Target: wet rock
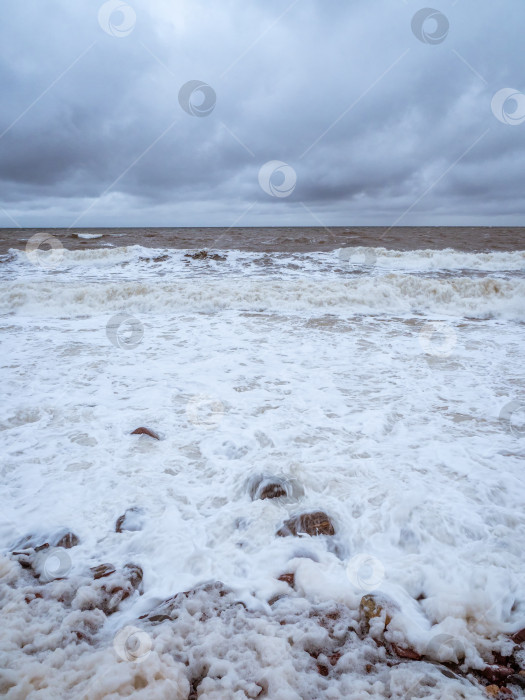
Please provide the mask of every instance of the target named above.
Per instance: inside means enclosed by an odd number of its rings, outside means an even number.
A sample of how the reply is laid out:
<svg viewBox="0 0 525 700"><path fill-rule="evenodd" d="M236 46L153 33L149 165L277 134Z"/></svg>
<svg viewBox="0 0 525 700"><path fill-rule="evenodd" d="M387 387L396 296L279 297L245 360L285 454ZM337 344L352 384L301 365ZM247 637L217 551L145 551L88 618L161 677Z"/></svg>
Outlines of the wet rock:
<svg viewBox="0 0 525 700"><path fill-rule="evenodd" d="M259 498L262 500L269 499L284 497L287 495L285 490L281 484L273 483L267 485L261 490Z"/></svg>
<svg viewBox="0 0 525 700"><path fill-rule="evenodd" d="M446 667L442 666L443 667L438 667L439 672L444 676L451 679L461 681L465 678L465 674L457 673ZM455 665L456 670L461 671L458 665Z"/></svg>
<svg viewBox="0 0 525 700"><path fill-rule="evenodd" d="M517 632L511 637L514 642L518 644L525 642L525 628Z"/></svg>
<svg viewBox="0 0 525 700"><path fill-rule="evenodd" d="M489 696L498 700L503 700L504 698L513 697L513 694L511 690L506 688L501 688L496 685L490 685L485 688L485 690Z"/></svg>
<svg viewBox="0 0 525 700"><path fill-rule="evenodd" d="M138 531L142 529L143 521L143 513L142 509L134 506L125 511L125 513L118 518L116 522L115 529L116 533L121 533L124 531Z"/></svg>
<svg viewBox="0 0 525 700"><path fill-rule="evenodd" d="M202 682L207 676L209 670L207 666L198 673L198 675L190 678L190 692L187 700L198 700L198 688Z"/></svg>
<svg viewBox="0 0 525 700"><path fill-rule="evenodd" d="M98 607L108 616L113 614L118 611L120 604L131 595L132 592L121 586L111 586L104 590L105 594L102 599Z"/></svg>
<svg viewBox="0 0 525 700"><path fill-rule="evenodd" d="M319 511L317 512L307 513L296 516L284 522L283 526L278 530L276 534L283 537L292 535L293 536L303 533L307 534L311 536L326 535L331 536L336 534L332 523L329 517L323 512Z"/></svg>
<svg viewBox="0 0 525 700"><path fill-rule="evenodd" d="M261 500L288 497L292 491L291 486L285 478L274 476L257 476L251 478L249 485L249 493L252 500Z"/></svg>
<svg viewBox="0 0 525 700"><path fill-rule="evenodd" d="M241 605L245 607L243 603L237 600L232 591L219 581L204 583L191 590L179 593L156 606L153 610L138 619L147 619L153 623L159 623L165 620L176 620L189 598L192 600L192 614L199 614L201 621L215 615L220 615L223 611L236 605Z"/></svg>
<svg viewBox="0 0 525 700"><path fill-rule="evenodd" d="M169 259L169 255L165 254L166 255L161 255L153 258L149 257L142 257L142 255L139 259L140 262L152 263L157 263L166 261Z"/></svg>
<svg viewBox="0 0 525 700"><path fill-rule="evenodd" d="M502 666L495 665L491 666L487 666L482 672L482 674L490 683L499 683L504 681L510 676L514 674L514 669L508 667Z"/></svg>
<svg viewBox="0 0 525 700"><path fill-rule="evenodd" d="M271 607L280 600L284 599L289 597L285 595L277 595L268 600L268 603L270 606Z"/></svg>
<svg viewBox="0 0 525 700"><path fill-rule="evenodd" d="M335 666L341 657L342 655L340 651L331 652L320 649L305 649L309 655L317 661L317 669L319 674L325 676L329 676L330 666Z"/></svg>
<svg viewBox="0 0 525 700"><path fill-rule="evenodd" d="M19 563L21 567L27 569L31 569L34 559L34 552L33 548L25 551L16 551L12 552L13 558Z"/></svg>
<svg viewBox="0 0 525 700"><path fill-rule="evenodd" d="M500 652L493 651L493 660L491 665L506 666L512 667L514 663L514 659L513 656L505 656L499 653Z"/></svg>
<svg viewBox="0 0 525 700"><path fill-rule="evenodd" d="M525 689L525 674L521 673L517 673L519 674L514 674L510 676L506 679L507 685L513 685L523 689Z"/></svg>
<svg viewBox="0 0 525 700"><path fill-rule="evenodd" d="M115 566L114 568L112 564L102 564L91 568L90 570L93 574L93 578L96 580L106 577L116 572Z"/></svg>
<svg viewBox="0 0 525 700"><path fill-rule="evenodd" d="M209 254L206 250L202 250L192 254L190 253L185 254L184 257L189 258L196 260L208 259L218 261L225 261L227 258L218 254Z"/></svg>
<svg viewBox="0 0 525 700"><path fill-rule="evenodd" d="M198 260L199 259L205 259L209 256L208 255L207 251L203 250L195 253L188 253L183 256L189 258L190 258Z"/></svg>
<svg viewBox="0 0 525 700"><path fill-rule="evenodd" d="M339 651L328 656L329 661L332 666L335 666L341 657L341 653Z"/></svg>
<svg viewBox="0 0 525 700"><path fill-rule="evenodd" d="M161 440L158 434L151 430L145 427L139 427L132 432L131 435L147 435L157 440Z"/></svg>
<svg viewBox="0 0 525 700"><path fill-rule="evenodd" d="M58 547L62 547L66 549L69 549L78 545L79 543L79 539L73 532L68 532L59 539L54 546Z"/></svg>
<svg viewBox="0 0 525 700"><path fill-rule="evenodd" d="M35 552L39 552L50 547L62 547L68 549L79 545L79 538L73 532L62 530L54 535L45 538L32 535L26 536L19 541L15 547L16 550L23 550L21 551L12 551L13 555L31 550Z"/></svg>
<svg viewBox="0 0 525 700"><path fill-rule="evenodd" d="M408 659L418 661L422 660L422 656L414 650L410 648L403 648L392 642L391 646L394 653L399 657L404 659Z"/></svg>
<svg viewBox="0 0 525 700"><path fill-rule="evenodd" d="M310 613L310 617L315 618L320 626L327 630L330 636L333 636L335 628L338 624L342 614L342 608L338 607L330 607L330 603L326 605L329 607L320 608Z"/></svg>
<svg viewBox="0 0 525 700"><path fill-rule="evenodd" d="M36 537L31 535L25 537L18 543L21 548L12 552L12 557L19 563L22 568L30 570L33 576L41 581L39 583L46 583L51 580L63 578L62 573L67 573L71 566L71 561L68 555L64 552L59 554L59 549L69 549L78 545L80 539L73 533L63 531L52 537L49 537L50 542L43 542ZM53 556L61 563L62 571L57 571L55 576L53 572L45 570L46 554L49 549L49 555ZM37 544L40 540L41 544Z"/></svg>
<svg viewBox="0 0 525 700"><path fill-rule="evenodd" d="M121 603L132 595L137 590L141 592L141 584L143 576L142 568L134 564L127 564L123 569L122 574L115 574L112 579L102 585L100 590L101 594L100 600L96 607L98 607L108 616L116 612L119 608Z"/></svg>
<svg viewBox="0 0 525 700"><path fill-rule="evenodd" d="M392 620L391 613L395 607L393 603L383 596L369 594L362 597L359 609L364 628L369 629L371 620L375 618L380 618L384 615L385 629Z"/></svg>
<svg viewBox="0 0 525 700"><path fill-rule="evenodd" d="M141 583L143 579L143 571L141 567L135 564L129 563L124 566L123 573L134 589L139 589Z"/></svg>
<svg viewBox="0 0 525 700"><path fill-rule="evenodd" d="M37 552L43 551L49 548L51 548L50 547L49 543L45 543L41 545L34 547L34 551Z"/></svg>
<svg viewBox="0 0 525 700"><path fill-rule="evenodd" d="M290 587L294 588L295 580L295 575L292 573L285 573L278 577L278 580L287 583Z"/></svg>

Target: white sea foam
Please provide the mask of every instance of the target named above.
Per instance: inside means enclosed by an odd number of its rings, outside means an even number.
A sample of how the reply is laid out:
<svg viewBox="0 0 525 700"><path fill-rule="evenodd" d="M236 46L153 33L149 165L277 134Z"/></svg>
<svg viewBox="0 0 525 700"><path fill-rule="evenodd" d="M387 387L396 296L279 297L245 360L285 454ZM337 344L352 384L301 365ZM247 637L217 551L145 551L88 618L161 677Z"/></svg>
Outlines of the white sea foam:
<svg viewBox="0 0 525 700"><path fill-rule="evenodd" d="M269 254L234 251L216 251L236 262L243 262L265 258L277 265L283 265L295 261L301 263L301 268L311 265L331 263L334 267L343 268L365 264L369 266L371 262L380 269L389 270L420 271L457 270L479 270L488 271L525 270L525 251L504 252L494 251L479 253L471 253L449 249L439 250L427 249L408 251L389 250L382 247L369 247L353 246L329 252L305 253L273 253ZM118 263L124 260L137 260L141 257L149 259L164 255L168 256L171 267L179 267L187 251L168 249L154 249L135 245L115 248L101 248L82 250L64 250L63 264L67 266L106 262ZM27 263L27 257L24 251L11 249L10 253L21 263ZM103 234L76 234L80 237L99 237Z"/></svg>
<svg viewBox="0 0 525 700"><path fill-rule="evenodd" d="M56 281L0 283L0 311L4 313L11 311L36 315L91 314L122 309L144 314L166 311L212 312L226 310L245 310L284 313L337 313L345 315L357 313L385 314L428 313L485 318L492 317L525 319L525 280L505 280L494 278L473 279L468 277L437 279L396 274L377 277L362 277L346 280L338 278L329 280L273 279L226 277L218 279L200 277L172 282L150 281L138 282L70 284Z"/></svg>
<svg viewBox="0 0 525 700"><path fill-rule="evenodd" d="M11 670L0 677L0 690L9 698L186 698L200 665L208 676L199 687L200 698L254 697L266 683L268 698L483 698L476 686L443 675L438 665L405 663L390 669L382 648L343 629L344 653L328 677L321 676L307 649L328 647L326 631L311 614L315 606L340 605L355 622L361 596L373 589L395 602L386 640L424 652L440 634L453 638L433 661L451 660L463 649L466 667L483 668L494 650L508 651L508 634L525 627L523 437L518 410L523 405L524 281L518 274L497 275L489 259L477 268L484 275L458 274L428 277L428 270L340 271L338 253L276 256L230 252L225 262L184 259L184 251L153 251L137 248L67 253L64 268L43 271L20 256L3 265L0 298L3 321L3 408L0 424L5 457L1 468L0 581L5 610L1 651ZM71 561L65 580L40 584L8 557L20 538L29 534L45 538L65 527L78 534L81 544L67 551ZM138 619L161 601L207 580L222 580L246 606L217 618L204 605L188 603L180 620L155 626ZM87 569L106 561L119 568L132 561L144 569L143 595L132 594L112 616L84 608L96 594ZM337 534L332 538L275 537L284 520L297 512L320 509L331 515ZM248 485L256 474L275 474L300 486L289 499L251 501ZM114 637L125 626L136 626L151 636L152 648L142 662L126 660L115 650ZM143 330L137 343L108 324L117 312L127 312ZM132 506L141 507L141 529L115 533L116 519ZM160 433L161 441L129 433L144 425ZM276 578L284 572L295 572L295 591ZM509 254L499 271L513 271L519 254ZM352 569L356 561L372 562L372 574ZM267 600L289 594L270 608Z"/></svg>
<svg viewBox="0 0 525 700"><path fill-rule="evenodd" d="M494 251L481 253L471 253L450 249L438 250L428 249L408 251L389 250L381 247L373 248L356 246L338 249L337 253L341 261L357 264L373 261L374 264L384 268L403 270L431 271L436 270L483 270L487 271L510 270L523 270L525 266L525 251L505 252Z"/></svg>

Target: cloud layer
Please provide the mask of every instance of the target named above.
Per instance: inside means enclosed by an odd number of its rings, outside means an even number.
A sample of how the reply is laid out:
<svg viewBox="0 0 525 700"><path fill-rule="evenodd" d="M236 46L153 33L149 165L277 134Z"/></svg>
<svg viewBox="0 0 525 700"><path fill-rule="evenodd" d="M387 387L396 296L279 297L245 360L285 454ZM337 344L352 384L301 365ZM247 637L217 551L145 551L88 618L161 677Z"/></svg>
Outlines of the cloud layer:
<svg viewBox="0 0 525 700"><path fill-rule="evenodd" d="M523 166L525 159L525 123L520 94L525 92L523 30L525 10L522 0L507 0L502 4L444 0L434 12L416 14L427 6L412 0L355 0L343 3L322 3L318 0L269 0L260 4L229 0L136 0L129 2L5 0L0 30L3 109L0 118L1 226L128 226L255 225L518 225L524 223ZM281 161L291 168L275 172L266 188L260 186L259 171L267 161ZM490 108L494 95L506 87L517 91L499 107ZM207 84L204 93L193 85L179 93L190 80Z"/></svg>

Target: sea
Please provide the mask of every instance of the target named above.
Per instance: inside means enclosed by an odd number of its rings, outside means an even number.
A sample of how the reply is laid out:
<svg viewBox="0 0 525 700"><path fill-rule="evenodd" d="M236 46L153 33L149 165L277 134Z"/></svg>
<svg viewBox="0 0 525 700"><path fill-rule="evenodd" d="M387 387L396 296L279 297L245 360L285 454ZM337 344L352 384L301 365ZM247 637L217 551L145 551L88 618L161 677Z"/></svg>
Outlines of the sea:
<svg viewBox="0 0 525 700"><path fill-rule="evenodd" d="M283 228L13 229L0 231L1 386L0 547L0 695L10 699L243 700L319 700L395 698L488 698L486 686L506 686L507 697L525 697L518 670L525 670L525 645L514 635L525 627L525 228ZM312 532L297 517L314 513L323 525Z"/></svg>

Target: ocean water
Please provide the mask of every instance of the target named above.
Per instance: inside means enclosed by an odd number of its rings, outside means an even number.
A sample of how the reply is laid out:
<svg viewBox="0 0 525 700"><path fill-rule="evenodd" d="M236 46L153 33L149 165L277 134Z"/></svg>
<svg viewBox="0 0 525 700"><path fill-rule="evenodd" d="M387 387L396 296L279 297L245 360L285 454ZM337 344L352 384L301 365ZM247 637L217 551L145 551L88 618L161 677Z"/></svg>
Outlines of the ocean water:
<svg viewBox="0 0 525 700"><path fill-rule="evenodd" d="M155 238L145 245L120 245L116 237L83 232L75 249L34 250L5 244L0 261L3 396L0 537L0 585L3 609L0 690L7 698L271 698L277 700L357 698L487 698L473 674L513 648L508 636L525 627L524 514L525 398L525 252L517 243L464 250L435 242L428 248L357 245L279 246L265 250L208 247L208 257L194 260L195 246L175 247ZM286 519L312 510L326 512L334 525L335 536L276 537ZM100 608L106 581L126 589L125 566L131 563L143 569L143 583L106 615ZM215 581L224 583L226 595L204 589L178 603L176 619L141 618L178 593ZM30 569L12 552L53 540L65 532L76 533L78 546L35 551ZM279 499L251 500L260 476L282 479L287 495ZM373 594L392 619L384 631L384 613L363 633L362 597ZM115 575L94 580L90 567L112 563ZM160 440L130 433L142 425L158 433ZM406 648L424 656L417 662L391 651ZM115 532L115 521L131 508L124 532ZM277 579L293 572L294 586Z"/></svg>

